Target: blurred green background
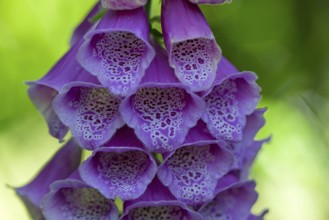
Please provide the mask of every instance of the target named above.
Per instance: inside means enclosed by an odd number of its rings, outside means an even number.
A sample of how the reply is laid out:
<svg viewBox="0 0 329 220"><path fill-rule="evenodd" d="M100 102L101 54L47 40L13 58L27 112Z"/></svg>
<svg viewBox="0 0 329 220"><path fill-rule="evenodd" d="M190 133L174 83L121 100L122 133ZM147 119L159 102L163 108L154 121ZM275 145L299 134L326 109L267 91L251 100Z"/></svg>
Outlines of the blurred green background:
<svg viewBox="0 0 329 220"><path fill-rule="evenodd" d="M225 55L241 70L252 70L258 74L259 78L258 82L263 88L262 94L263 98L260 107L269 107L266 115L267 123L258 137L273 136L270 144L265 145L257 159L252 175L258 183L259 199L255 207L255 212L267 207L271 210L265 219L272 220L329 220L329 214L329 100L329 0L277 0L273 1L255 0L233 0L233 4L211 7L206 5L202 8ZM49 137L46 126L41 116L28 99L24 81L37 79L47 72L50 68L67 50L71 32L96 0L62 0L50 1L42 0L34 1L30 0L6 1L1 0L0 5L0 92L1 96L0 119L0 220L22 220L29 219L23 206L14 193L7 185L20 186L28 182L60 146L55 139ZM153 0L153 13L158 14L158 0Z"/></svg>

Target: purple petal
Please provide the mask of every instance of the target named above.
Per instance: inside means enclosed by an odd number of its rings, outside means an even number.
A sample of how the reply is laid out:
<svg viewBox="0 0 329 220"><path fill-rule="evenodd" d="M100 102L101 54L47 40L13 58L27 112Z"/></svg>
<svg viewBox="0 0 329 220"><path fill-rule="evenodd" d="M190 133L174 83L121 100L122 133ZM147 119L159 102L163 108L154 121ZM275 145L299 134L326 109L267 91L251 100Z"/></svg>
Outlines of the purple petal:
<svg viewBox="0 0 329 220"><path fill-rule="evenodd" d="M49 133L54 137L58 139L61 143L68 131L68 129L60 120L57 115L54 111L52 107L52 103L54 98L58 93L55 89L52 88L47 86L36 84L33 85L30 85L29 90L28 88L28 93L31 100L38 110L44 117L48 126Z"/></svg>
<svg viewBox="0 0 329 220"><path fill-rule="evenodd" d="M172 219L182 220L184 219L201 220L202 218L199 214L187 207L184 203L177 201L165 186L155 177L146 190L143 195L136 199L131 201L126 201L124 204L124 214L121 220L143 220Z"/></svg>
<svg viewBox="0 0 329 220"><path fill-rule="evenodd" d="M115 220L119 219L118 215L118 211L116 207L112 201L104 197L98 190L91 187L83 182L78 180L68 179L66 180L58 181L51 185L51 192L46 195L43 200L42 203L43 212L47 220L70 219L108 219Z"/></svg>
<svg viewBox="0 0 329 220"><path fill-rule="evenodd" d="M68 129L59 119L57 115L54 111L52 107L52 102L54 98L58 93L61 88L67 84L73 82L97 82L96 78L87 72L76 62L75 57L80 46L82 42L79 42L71 48L56 64L46 75L37 81L27 82L29 86L28 93L32 101L41 114L42 113L48 125L49 130L50 134L61 141L62 141L68 130Z"/></svg>
<svg viewBox="0 0 329 220"><path fill-rule="evenodd" d="M231 170L226 174L218 180L215 191L216 193L217 194L233 186L233 185L237 185L240 181L241 183L241 177L240 179L241 174L240 170L234 169L232 170Z"/></svg>
<svg viewBox="0 0 329 220"><path fill-rule="evenodd" d="M73 171L77 169L80 163L82 150L72 139L64 145L43 168L39 174L31 182L26 185L22 187L16 188L16 192L25 204L32 217L36 219L41 219L40 205L42 197L49 192L49 185L55 181L58 180L67 178Z"/></svg>
<svg viewBox="0 0 329 220"><path fill-rule="evenodd" d="M178 146L182 144L189 129L195 125L203 113L204 109L204 103L198 96L185 90L185 87L178 81L168 63L165 51L157 45L155 45L156 52L156 56L147 71L137 91L134 95L125 98L122 102L120 109L123 118L127 125L134 129L136 134L149 150L159 152L166 152L174 150Z"/></svg>
<svg viewBox="0 0 329 220"><path fill-rule="evenodd" d="M252 182L249 182L230 188L218 194L213 201L210 202L205 205L199 210L200 214L204 217L204 220L226 219L235 220L247 220L250 213L251 208L257 199L257 194L254 189L256 183Z"/></svg>
<svg viewBox="0 0 329 220"><path fill-rule="evenodd" d="M165 44L169 55L169 63L175 70L176 75L182 83L190 88L194 92L203 91L209 89L213 85L216 75L217 65L221 56L221 51L215 40L212 32L207 23L207 22L199 8L195 5L185 0L164 0L162 6L162 10L161 14L163 31Z"/></svg>
<svg viewBox="0 0 329 220"><path fill-rule="evenodd" d="M104 195L108 198L114 199L114 198L119 197L123 200L131 200L136 198L143 194L146 189L147 185L151 182L155 175L157 170L157 166L151 155L138 148L120 146L122 147L102 147L95 150L92 156L83 163L79 169L82 179L92 186L96 188Z"/></svg>
<svg viewBox="0 0 329 220"><path fill-rule="evenodd" d="M233 159L231 154L222 149L215 142L211 143L207 142L206 143L200 142L195 144L192 146L183 146L167 157L163 164L158 168L158 176L164 185L168 186L170 190L175 196L177 199L187 204L192 205L200 204L210 200L215 196L215 189L219 178L220 178L230 170Z"/></svg>
<svg viewBox="0 0 329 220"><path fill-rule="evenodd" d="M136 134L149 150L153 151L160 152L172 151L181 144L184 140L189 128L193 127L201 116L204 108L204 104L199 97L180 88L174 87L163 88L155 87L140 88L137 93L123 100L121 107L121 113L126 123L131 127L135 129Z"/></svg>
<svg viewBox="0 0 329 220"><path fill-rule="evenodd" d="M96 84L86 83L72 83L65 87L58 96L54 99L53 108L63 123L70 128L72 134L82 146L87 149L92 150L100 146L109 140L113 135L117 129L124 125L121 117L119 113L120 98L117 97L112 94L105 88Z"/></svg>
<svg viewBox="0 0 329 220"><path fill-rule="evenodd" d="M93 7L88 14L81 23L77 26L72 35L70 42L71 45L73 45L81 39L93 25L93 23L89 20L93 17L102 9L101 4L100 2L97 2Z"/></svg>
<svg viewBox="0 0 329 220"><path fill-rule="evenodd" d="M202 216L196 212L189 208L183 203L178 201L163 201L153 203L155 202L147 203L149 202L138 203L131 206L124 216L122 216L121 220L149 220L168 219L187 220L185 219L192 220L203 220Z"/></svg>
<svg viewBox="0 0 329 220"><path fill-rule="evenodd" d="M248 72L243 72L241 73L233 74L228 77L222 82L214 87L212 91L203 98L206 104L206 111L202 118L207 124L209 130L216 139L221 139L231 141L241 141L243 136L243 129L246 123L246 116L252 113L256 107L260 98L259 91L261 90L255 82L257 77L254 73Z"/></svg>
<svg viewBox="0 0 329 220"><path fill-rule="evenodd" d="M197 4L217 4L230 3L233 1L231 0L188 0L191 2Z"/></svg>
<svg viewBox="0 0 329 220"><path fill-rule="evenodd" d="M106 8L114 10L128 10L137 8L143 6L147 3L147 0L101 0L103 7Z"/></svg>
<svg viewBox="0 0 329 220"><path fill-rule="evenodd" d="M243 130L243 138L241 142L237 143L227 143L226 148L231 150L231 151L235 156L235 168L242 169L244 173L248 172L251 165L257 154L260 149L261 145L270 139L263 140L259 142L255 142L254 139L257 133L260 129L265 124L265 120L263 115L266 109L257 109L251 115L247 116L247 120L245 128Z"/></svg>
<svg viewBox="0 0 329 220"><path fill-rule="evenodd" d="M139 197L133 200L129 200L124 202L124 210L126 213L126 210L138 203L154 203L164 201L173 201L177 199L172 195L172 194L167 187L164 186L157 176L155 176L151 183L148 186L145 192Z"/></svg>
<svg viewBox="0 0 329 220"><path fill-rule="evenodd" d="M85 37L85 42L81 47L78 56L78 60L84 68L97 77L103 85L109 89L114 94L124 96L131 94L135 91L145 72L145 70L151 62L155 54L153 49L149 42L149 28L146 14L143 8L126 11L109 11L101 20L97 25L94 30L90 31Z"/></svg>

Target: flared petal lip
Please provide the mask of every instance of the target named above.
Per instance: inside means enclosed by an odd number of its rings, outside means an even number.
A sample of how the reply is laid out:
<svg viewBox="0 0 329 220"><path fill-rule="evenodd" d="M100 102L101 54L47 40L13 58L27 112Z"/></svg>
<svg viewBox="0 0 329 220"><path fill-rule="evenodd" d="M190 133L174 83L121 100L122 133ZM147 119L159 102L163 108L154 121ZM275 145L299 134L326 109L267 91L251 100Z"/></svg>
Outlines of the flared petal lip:
<svg viewBox="0 0 329 220"><path fill-rule="evenodd" d="M90 42L90 41L95 35L100 34L114 32L127 32L131 33L135 35L145 43L147 47L147 51L145 54L146 58L147 59L142 62L142 68L145 69L146 69L151 62L155 56L155 51L149 42L149 39L145 39L145 38L143 35L143 33L136 31L132 31L128 29L122 28L112 28L96 29L96 27L95 25L94 28L87 33L84 37L86 41L81 45L80 50L83 48L87 47Z"/></svg>
<svg viewBox="0 0 329 220"><path fill-rule="evenodd" d="M55 181L55 182L50 185L50 192L44 196L41 202L41 208L44 214L46 211L44 204L51 200L52 198L60 189L65 188L85 188L83 187L91 188L95 189L94 188L81 180L76 179L72 179L68 178L69 179ZM111 212L108 217L110 217L111 220L113 219L114 220L118 219L118 213L119 213L117 208L114 204L112 200L110 200L111 206Z"/></svg>
<svg viewBox="0 0 329 220"><path fill-rule="evenodd" d="M198 219L203 219L201 215L198 213L188 208L188 206L184 203L177 200L164 200L160 201L153 201L155 202L150 201L144 202L146 201L141 202L137 202L129 206L125 211L122 217L120 218L123 220L129 213L131 211L136 208L150 207L167 206L178 206L185 210L189 212L189 213L193 218L193 220Z"/></svg>
<svg viewBox="0 0 329 220"><path fill-rule="evenodd" d="M148 152L137 147L129 147L125 146L119 147L115 146L117 147L101 147L94 150L91 156L80 165L79 170L80 175L84 181L88 182L87 179L92 179L86 175L85 172L89 172L90 171L86 171L87 167L90 166L91 161L96 154L99 153L105 153L109 152L122 153L129 151L140 151L146 154L151 162L147 172L148 175L156 175L157 169L158 168L156 163L154 159ZM112 199L104 193L104 186L96 188L107 198ZM153 178L152 176L149 181L145 186L145 189L143 189L141 194L144 193L146 189L148 184L150 184ZM90 182L95 182L94 180L90 180Z"/></svg>
<svg viewBox="0 0 329 220"><path fill-rule="evenodd" d="M234 183L228 186L223 188L220 190L216 192L216 196L215 197L226 190L232 189L233 188L237 188L243 186L241 187L246 187L254 189L256 185L256 182L253 180L248 180L250 181L246 181ZM199 211L203 209L205 207L211 202L214 200L212 200L202 205L198 210ZM258 195L257 196L258 198Z"/></svg>
<svg viewBox="0 0 329 220"><path fill-rule="evenodd" d="M256 74L256 73L249 71L241 71L243 72L239 72L230 74L223 78L216 79L214 85L213 83L212 89L211 89L204 93L202 93L202 97L204 98L205 97L211 93L214 87L219 85L226 80L231 79L243 78L244 79L249 83L252 83L252 86L256 89L258 93L261 91L261 87L258 85L257 85L255 81L259 78L258 77ZM260 97L260 95L258 95L258 100Z"/></svg>
<svg viewBox="0 0 329 220"><path fill-rule="evenodd" d="M165 82L143 82L138 86L137 90L143 88L175 88L184 89L189 95L193 94L194 95L189 87L179 82L171 82L173 83Z"/></svg>
<svg viewBox="0 0 329 220"><path fill-rule="evenodd" d="M138 147L124 146L103 146L94 150L90 158L86 159L88 160L92 157L99 152L104 152L109 153L107 152L123 153L129 151L141 151L147 154L152 161L156 164L152 156L146 151L137 146Z"/></svg>
<svg viewBox="0 0 329 220"><path fill-rule="evenodd" d="M77 87L99 88L103 88L107 89L105 87L99 84L92 83L88 82L72 82L63 87L62 89L54 100L52 105L54 110L59 117L60 117L61 113L60 111L61 111L60 103L58 103L62 97L66 95L66 93L70 91L72 88ZM113 123L113 133L111 137L110 138L113 136L116 130L124 125L124 122L121 116L121 114L118 114L118 120L115 120ZM80 143L80 140L77 138L75 138L76 141L86 149L89 150L91 150L98 147L96 147L94 146L90 148L91 147L85 147L84 144ZM70 128L71 123L63 122L62 120L62 123ZM110 140L108 139L109 140L104 140L101 144L101 145L104 144ZM115 96L119 98L121 97L117 96Z"/></svg>
<svg viewBox="0 0 329 220"><path fill-rule="evenodd" d="M222 150L227 153L232 154L228 150L220 146L222 145L220 144L224 144L225 142L221 140L217 140L213 139L215 140L204 140L189 142L185 142L181 145L175 149L175 151L174 151L167 153L163 153L164 159L163 163L161 164L159 168L163 166L164 166L165 162L167 162L167 161L176 151L177 150L184 147L191 146L197 146L212 145L216 145Z"/></svg>
<svg viewBox="0 0 329 220"><path fill-rule="evenodd" d="M194 127L198 122L199 119L201 119L203 113L200 109L205 109L205 104L203 100L198 96L190 91L189 89L185 89L185 87L180 84L164 84L166 83L161 84L153 83L149 82L151 83L146 83L140 86L138 89L145 88L179 88L184 89L184 90L187 94L191 96L199 110L200 114L195 114L191 116L190 117L190 122L187 127L190 129ZM135 111L133 110L126 110L127 106L129 106L130 98L134 95L130 95L123 99L119 108L119 110L123 119L127 124L129 127L134 128L134 131L137 137L140 137L140 134L135 127L138 126L139 121L134 117L131 116L131 112ZM185 134L184 132L185 138L184 137L185 140L187 133L188 135L188 131L187 130ZM191 124L191 121L193 121L193 124ZM176 85L180 87L173 86ZM128 120L127 116L129 116ZM129 121L129 123L126 122ZM177 147L174 148L177 149Z"/></svg>

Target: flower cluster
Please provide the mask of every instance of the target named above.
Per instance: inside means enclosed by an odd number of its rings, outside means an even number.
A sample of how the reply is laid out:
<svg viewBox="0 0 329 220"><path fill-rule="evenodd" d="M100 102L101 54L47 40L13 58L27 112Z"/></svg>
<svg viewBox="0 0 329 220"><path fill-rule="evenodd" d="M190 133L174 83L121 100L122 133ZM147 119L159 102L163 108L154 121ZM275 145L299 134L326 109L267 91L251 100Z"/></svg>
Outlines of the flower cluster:
<svg viewBox="0 0 329 220"><path fill-rule="evenodd" d="M260 89L256 82L257 76L251 72L241 72L224 57L197 3L217 4L227 2L223 0L163 0L161 8L162 36L153 34L145 8L151 3L144 0L103 0L96 4L85 19L73 33L70 49L47 74L39 80L28 83L30 97L47 122L50 134L62 141L69 130L72 137L56 154L33 181L25 186L16 189L34 219L65 219L69 220L86 219L94 220L99 219L145 220L160 219L250 220L263 219L264 213L258 216L251 214L250 210L257 198L254 181L248 180L249 170L262 144L268 140L254 141L256 133L264 124L263 109L256 109L260 98ZM81 163L82 149L92 151L91 156ZM91 22L96 17L102 17L96 23ZM116 207L123 201L123 207Z"/></svg>

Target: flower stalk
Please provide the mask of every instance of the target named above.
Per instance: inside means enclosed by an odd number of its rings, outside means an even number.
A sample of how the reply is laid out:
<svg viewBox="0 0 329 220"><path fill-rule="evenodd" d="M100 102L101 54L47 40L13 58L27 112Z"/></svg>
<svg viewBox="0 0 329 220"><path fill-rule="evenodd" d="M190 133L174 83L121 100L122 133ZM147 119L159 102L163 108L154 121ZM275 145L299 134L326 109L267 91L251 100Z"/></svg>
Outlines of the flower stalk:
<svg viewBox="0 0 329 220"><path fill-rule="evenodd" d="M34 181L16 190L32 214L32 219L62 219L151 220L164 219L219 220L223 219L238 220L264 219L265 211L258 216L251 213L251 208L257 198L254 181L249 180L249 171L262 145L270 140L255 140L256 134L265 123L264 116L265 109L256 109L260 99L260 87L256 84L257 76L254 72L240 71L224 56L198 4L221 4L230 1L222 0L163 0L161 6L161 17L151 17L151 0L99 0L74 32L71 41L72 48L42 79L28 83L30 97L44 117L52 135L61 141L65 141L65 134L70 131L72 138L50 162ZM82 150L91 151L91 155L80 163ZM161 22L162 31L152 29L152 22ZM120 209L116 205L117 200L124 204ZM61 170L63 161L68 169ZM50 173L50 177L45 177L45 172ZM38 187L43 190L37 192Z"/></svg>

